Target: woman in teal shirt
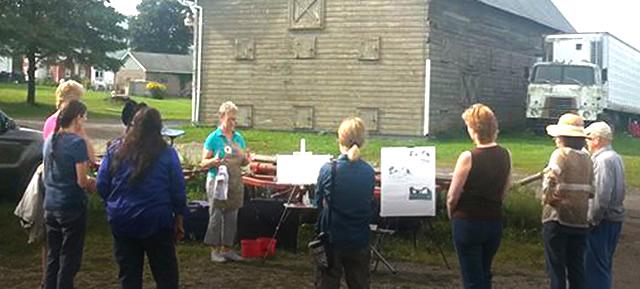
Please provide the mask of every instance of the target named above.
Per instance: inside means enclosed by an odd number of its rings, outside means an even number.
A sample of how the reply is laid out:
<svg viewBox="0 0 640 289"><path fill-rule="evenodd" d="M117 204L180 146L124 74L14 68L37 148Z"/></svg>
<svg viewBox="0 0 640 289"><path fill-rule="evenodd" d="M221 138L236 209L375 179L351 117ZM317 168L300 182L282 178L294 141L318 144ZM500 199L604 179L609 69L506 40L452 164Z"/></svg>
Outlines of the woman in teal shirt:
<svg viewBox="0 0 640 289"><path fill-rule="evenodd" d="M207 177L206 188L210 206L210 218L204 242L212 247L211 260L215 262L238 261L243 259L232 249L236 232L238 210L243 206L244 190L241 172L241 167L248 164L249 160L244 139L240 133L235 131L237 108L232 102L228 101L221 105L219 110L220 126L208 136L204 143L203 156L200 166L209 170ZM216 188L218 192L225 191L226 193L216 193Z"/></svg>

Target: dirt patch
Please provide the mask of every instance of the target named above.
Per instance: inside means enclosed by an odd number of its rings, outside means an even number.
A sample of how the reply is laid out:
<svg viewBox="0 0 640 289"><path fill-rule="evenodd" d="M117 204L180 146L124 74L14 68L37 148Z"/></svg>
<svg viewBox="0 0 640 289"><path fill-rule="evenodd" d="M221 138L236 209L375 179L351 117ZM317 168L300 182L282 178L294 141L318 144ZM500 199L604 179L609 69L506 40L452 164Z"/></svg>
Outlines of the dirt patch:
<svg viewBox="0 0 640 289"><path fill-rule="evenodd" d="M629 289L638 288L640 281L640 276L637 265L640 258L640 193L636 188L627 193L625 201L625 206L627 209L627 214L625 222L623 226L621 235L614 259L614 284L613 288Z"/></svg>
<svg viewBox="0 0 640 289"><path fill-rule="evenodd" d="M275 259L269 260L265 263L254 261L239 263L216 264L207 260L206 250L202 250L202 255L181 256L180 260L181 288L221 289L226 288L259 288L290 289L313 288L314 274L306 256L286 254ZM372 288L376 289L433 288L461 288L460 278L457 269L449 270L443 267L431 266L412 263L393 263L401 272L395 276L383 268L372 275ZM110 259L103 259L103 266L88 268L83 268L77 277L76 284L78 288L117 288L116 267ZM544 276L539 273L512 271L510 272L496 272L494 288L500 289L504 288L535 289L547 286ZM18 289L37 288L40 277L37 266L26 269L0 267L0 282L10 288ZM146 267L144 288L154 288L154 283Z"/></svg>

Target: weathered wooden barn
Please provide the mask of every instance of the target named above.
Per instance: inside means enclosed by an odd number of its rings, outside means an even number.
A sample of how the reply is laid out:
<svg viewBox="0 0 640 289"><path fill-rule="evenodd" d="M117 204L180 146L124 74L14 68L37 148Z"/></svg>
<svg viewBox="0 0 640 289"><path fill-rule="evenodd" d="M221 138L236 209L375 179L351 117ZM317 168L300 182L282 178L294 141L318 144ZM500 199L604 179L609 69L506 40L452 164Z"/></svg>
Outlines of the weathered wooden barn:
<svg viewBox="0 0 640 289"><path fill-rule="evenodd" d="M464 108L473 103L482 102L495 108L503 127L523 124L526 92L526 71L542 53L542 35L575 31L550 0L217 0L199 0L203 17L200 95L195 118L202 123L215 124L219 103L232 99L240 108L239 125L256 128L286 130L335 130L341 119L351 115L360 115L373 133L389 135L413 135L436 134L463 126L460 115Z"/></svg>

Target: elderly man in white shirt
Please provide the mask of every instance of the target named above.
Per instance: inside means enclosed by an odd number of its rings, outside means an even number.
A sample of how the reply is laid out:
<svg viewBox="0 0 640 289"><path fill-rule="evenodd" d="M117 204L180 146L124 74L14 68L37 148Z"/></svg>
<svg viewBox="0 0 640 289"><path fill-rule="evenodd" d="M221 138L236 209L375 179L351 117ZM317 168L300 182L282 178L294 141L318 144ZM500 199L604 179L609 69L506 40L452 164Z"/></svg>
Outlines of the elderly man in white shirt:
<svg viewBox="0 0 640 289"><path fill-rule="evenodd" d="M589 209L589 222L593 227L588 236L588 247L585 258L586 283L588 288L601 289L608 289L612 287L612 260L618 241L624 219L625 211L623 204L625 193L624 165L622 159L612 148L613 135L610 127L604 122L595 122L585 129L587 136L587 146L594 164L595 186L595 194Z"/></svg>

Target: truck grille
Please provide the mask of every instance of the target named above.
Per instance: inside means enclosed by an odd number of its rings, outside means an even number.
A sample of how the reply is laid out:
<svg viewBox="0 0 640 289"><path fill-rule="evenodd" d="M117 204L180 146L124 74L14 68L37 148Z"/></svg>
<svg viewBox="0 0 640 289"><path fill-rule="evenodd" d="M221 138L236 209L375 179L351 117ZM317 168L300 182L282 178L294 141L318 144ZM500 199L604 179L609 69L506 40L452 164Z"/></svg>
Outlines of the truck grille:
<svg viewBox="0 0 640 289"><path fill-rule="evenodd" d="M551 97L546 99L544 113L543 117L552 118L558 118L563 114L569 112L576 112L576 106L574 98L555 98Z"/></svg>

